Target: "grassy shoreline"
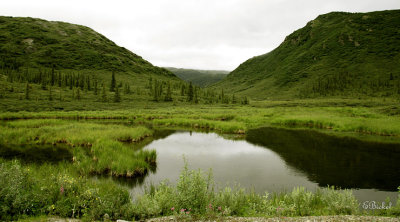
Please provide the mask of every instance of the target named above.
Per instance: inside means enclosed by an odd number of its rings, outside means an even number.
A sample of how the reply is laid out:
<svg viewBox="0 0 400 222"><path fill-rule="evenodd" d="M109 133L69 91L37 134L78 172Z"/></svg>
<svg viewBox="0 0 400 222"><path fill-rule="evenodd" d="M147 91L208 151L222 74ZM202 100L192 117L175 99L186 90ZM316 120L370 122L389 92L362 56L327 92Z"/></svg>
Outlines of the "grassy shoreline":
<svg viewBox="0 0 400 222"><path fill-rule="evenodd" d="M381 108L353 107L285 107L279 106L267 107L217 106L188 106L151 109L142 108L130 110L110 111L30 112L0 113L0 144L17 145L39 145L46 144L67 146L73 156L72 162L64 161L51 164L24 164L19 161L0 159L2 178L8 178L0 182L0 201L3 206L12 206L3 208L0 219L10 220L41 215L53 215L65 218L82 218L86 220L101 220L107 217L111 219L141 219L164 216L173 216L183 220L223 218L227 216L255 216L270 217L279 216L332 215L342 214L367 215L371 213L358 211L359 204L350 191L322 188L316 192L310 192L301 187L289 192L263 196L240 188L236 189L228 188L217 192L211 189L212 180L201 172L184 169L176 187L163 183L150 188L145 194L132 203L128 191L112 181L104 182L91 179L90 174L104 174L116 177L133 177L149 173L156 163L156 153L151 151L136 151L124 145L125 141L136 142L154 134L152 127L183 127L198 130L210 130L215 132L246 135L248 130L264 126L304 128L317 130L326 133L374 136L378 140L400 143L400 126L395 122L400 122L400 116L385 113ZM400 216L400 201L392 209L375 211L375 215ZM104 124L95 120L122 120L123 124L111 122Z"/></svg>
<svg viewBox="0 0 400 222"><path fill-rule="evenodd" d="M73 111L65 112L61 111L45 112L8 112L0 114L0 120L35 119L70 119L79 120L83 119L87 120L94 119L120 119L125 120L133 124L152 124L156 126L175 126L206 129L224 133L232 133L243 134L249 129L265 126L288 127L309 128L332 132L358 133L364 135L373 135L392 138L392 140L400 141L400 125L396 124L400 121L400 116L392 113L393 111L392 107L383 108L351 107L281 107L281 106L265 108L233 106L188 106L186 107L175 107L151 109L140 108L129 110L107 111Z"/></svg>
<svg viewBox="0 0 400 222"><path fill-rule="evenodd" d="M1 125L0 144L4 144L8 146L35 145L41 145L50 144L55 146L60 145L66 145L73 156L72 160L74 165L81 174L108 174L120 177L133 177L139 175L144 175L156 165L156 151L142 151L134 152L121 142L136 142L152 135L153 131L141 126L135 127L130 127L119 125L104 125L96 123L80 122L51 119L33 119L28 120L6 122Z"/></svg>
<svg viewBox="0 0 400 222"><path fill-rule="evenodd" d="M2 205L0 219L5 220L13 220L41 216L57 216L63 218L79 218L85 220L121 219L130 220L138 220L166 216L173 216L179 220L216 220L231 216L238 217L286 217L309 216L338 215L375 215L396 217L400 216L400 201L389 209L376 210L368 212L359 210L359 203L355 198L351 190L338 190L332 187L318 189L314 192L310 192L302 187L298 187L289 192L259 194L239 187L233 188L227 187L218 191L214 191L214 183L211 175L197 170L189 170L186 165L182 171L177 186L172 186L167 181L155 186L150 186L142 196L137 197L135 201L131 202L128 191L120 186L110 181L93 180L88 177L82 177L65 164L57 165L46 164L38 165L28 165L22 164L18 161L6 161L0 158L0 176L5 179L0 181L0 201Z"/></svg>

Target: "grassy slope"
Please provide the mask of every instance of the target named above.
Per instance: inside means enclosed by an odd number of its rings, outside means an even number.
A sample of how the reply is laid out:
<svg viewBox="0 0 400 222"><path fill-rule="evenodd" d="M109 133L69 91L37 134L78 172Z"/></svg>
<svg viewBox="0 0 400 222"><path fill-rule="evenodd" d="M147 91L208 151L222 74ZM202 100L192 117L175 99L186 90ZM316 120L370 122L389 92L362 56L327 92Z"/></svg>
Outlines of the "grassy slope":
<svg viewBox="0 0 400 222"><path fill-rule="evenodd" d="M258 99L273 98L311 97L330 96L351 97L362 96L385 96L398 95L400 86L400 37L399 33L400 17L400 10L394 10L366 13L350 13L334 12L318 16L315 20L311 21L304 27L290 34L279 47L269 53L252 58L243 63L216 86Z"/></svg>
<svg viewBox="0 0 400 222"><path fill-rule="evenodd" d="M102 35L87 27L63 22L56 22L33 18L15 17L0 17L0 67L9 67L16 68L20 67L39 68L50 68L54 65L57 70L84 70L88 72L105 72L114 70L123 73L129 73L129 76L136 76L146 74L154 74L158 76L164 76L168 78L176 79L175 75L165 69L153 66L153 65L139 56L124 48L117 45L113 42Z"/></svg>
<svg viewBox="0 0 400 222"><path fill-rule="evenodd" d="M166 69L167 69L183 80L188 81L186 82L191 82L195 85L202 87L204 87L215 83L221 80L226 77L229 72L230 71L214 70L200 70L188 69L178 68L166 67Z"/></svg>

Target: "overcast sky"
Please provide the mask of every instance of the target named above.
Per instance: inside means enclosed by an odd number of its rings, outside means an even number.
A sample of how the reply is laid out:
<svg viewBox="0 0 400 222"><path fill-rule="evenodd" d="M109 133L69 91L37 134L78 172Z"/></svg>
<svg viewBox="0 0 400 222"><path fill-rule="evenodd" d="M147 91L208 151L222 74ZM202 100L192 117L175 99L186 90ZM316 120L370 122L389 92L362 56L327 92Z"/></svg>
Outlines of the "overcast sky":
<svg viewBox="0 0 400 222"><path fill-rule="evenodd" d="M157 66L166 66L186 68L234 70L240 63L254 56L266 53L277 47L284 39L288 35L319 15L333 11L365 12L400 8L400 0L243 0L115 0L111 1L95 0L0 0L0 15L13 16L27 16L56 21L63 21L88 26L106 36L117 44L130 50Z"/></svg>

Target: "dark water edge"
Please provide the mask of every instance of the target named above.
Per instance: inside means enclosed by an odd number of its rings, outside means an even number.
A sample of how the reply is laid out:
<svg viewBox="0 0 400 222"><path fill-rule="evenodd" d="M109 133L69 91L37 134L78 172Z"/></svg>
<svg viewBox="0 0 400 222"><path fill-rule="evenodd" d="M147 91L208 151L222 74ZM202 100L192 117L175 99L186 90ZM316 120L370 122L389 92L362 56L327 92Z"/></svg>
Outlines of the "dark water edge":
<svg viewBox="0 0 400 222"><path fill-rule="evenodd" d="M19 159L23 163L36 163L40 164L45 163L56 163L64 161L72 162L73 155L68 147L64 145L58 144L57 145L47 144L24 145L0 144L0 157L7 159Z"/></svg>
<svg viewBox="0 0 400 222"><path fill-rule="evenodd" d="M304 173L310 181L316 182L321 187L332 185L342 188L371 189L376 189L384 191L396 191L400 184L400 144L364 141L351 137L338 137L321 133L316 131L310 130L278 129L280 128L265 127L257 129L249 130L246 139L248 142L266 147L274 151L290 166Z"/></svg>

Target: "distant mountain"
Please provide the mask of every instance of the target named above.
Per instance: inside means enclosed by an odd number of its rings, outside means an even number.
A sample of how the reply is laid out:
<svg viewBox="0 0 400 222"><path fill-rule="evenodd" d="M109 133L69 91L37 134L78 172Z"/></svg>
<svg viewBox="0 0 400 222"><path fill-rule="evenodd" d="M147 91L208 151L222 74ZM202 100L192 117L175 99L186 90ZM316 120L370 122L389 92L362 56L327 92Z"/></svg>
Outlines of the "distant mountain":
<svg viewBox="0 0 400 222"><path fill-rule="evenodd" d="M41 68L49 68L54 66L57 69L65 69L80 70L84 69L95 70L103 70L136 73L136 74L147 73L157 74L169 77L175 77L172 73L162 68L156 67L139 56L124 48L119 46L104 36L87 27L63 22L56 22L33 18L15 17L6 17L0 16L0 67L16 69L20 67Z"/></svg>
<svg viewBox="0 0 400 222"><path fill-rule="evenodd" d="M226 77L229 72L230 71L216 70L204 70L186 69L169 67L165 67L166 69L170 71L183 80L188 81L186 82L191 82L195 85L202 87L204 87L215 83L221 80Z"/></svg>
<svg viewBox="0 0 400 222"><path fill-rule="evenodd" d="M311 21L304 27L287 36L280 46L268 53L250 59L243 63L220 82L214 87L223 87L226 91L249 96L255 99L278 98L290 98L323 97L330 96L335 97L400 96L400 10L391 10L366 13L356 13L334 12L322 15Z"/></svg>

